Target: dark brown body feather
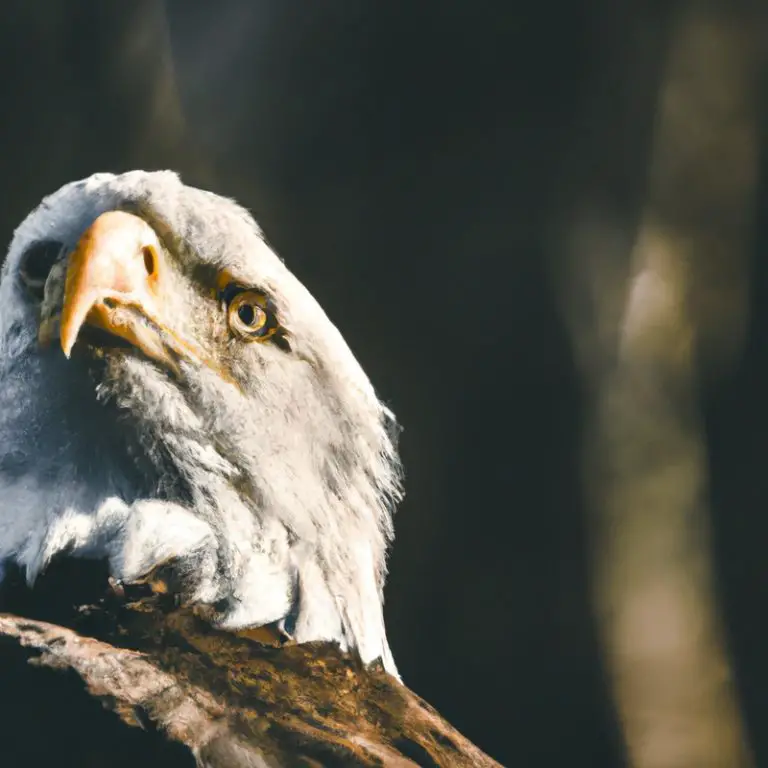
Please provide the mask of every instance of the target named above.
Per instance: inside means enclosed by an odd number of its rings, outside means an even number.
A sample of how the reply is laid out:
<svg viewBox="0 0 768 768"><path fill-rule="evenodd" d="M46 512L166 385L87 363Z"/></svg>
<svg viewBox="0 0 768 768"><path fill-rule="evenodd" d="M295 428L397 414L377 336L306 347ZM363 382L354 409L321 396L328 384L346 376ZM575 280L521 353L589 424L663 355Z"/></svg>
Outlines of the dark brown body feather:
<svg viewBox="0 0 768 768"><path fill-rule="evenodd" d="M196 763L213 768L252 766L432 766L450 768L499 766L446 722L433 708L378 667L364 668L330 644L283 645L275 632L233 633L214 630L205 609L179 606L170 595L141 586L116 591L110 588L102 565L67 559L54 564L30 591L19 574L9 574L0 595L0 682L4 701L14 706L13 714L0 720L3 765L111 766L135 765L192 766Z"/></svg>

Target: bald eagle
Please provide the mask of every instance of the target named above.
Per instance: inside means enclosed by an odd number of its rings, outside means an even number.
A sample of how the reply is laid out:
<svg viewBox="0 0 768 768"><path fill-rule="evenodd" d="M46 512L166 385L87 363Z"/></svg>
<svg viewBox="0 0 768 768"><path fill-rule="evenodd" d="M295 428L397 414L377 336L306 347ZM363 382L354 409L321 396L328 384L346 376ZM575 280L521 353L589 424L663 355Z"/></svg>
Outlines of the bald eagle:
<svg viewBox="0 0 768 768"><path fill-rule="evenodd" d="M393 510L401 495L395 417L380 399L342 337L316 301L268 245L250 213L231 200L185 185L174 172L99 174L65 186L45 199L17 228L4 263L0 288L0 558L7 588L19 579L32 592L59 561L104 563L112 597L89 605L74 599L64 627L32 623L28 601L26 623L0 616L0 632L72 667L95 694L109 699L119 712L139 710L193 750L199 765L292 765L276 736L268 746L247 711L295 734L326 720L325 736L355 765L406 759L406 743L431 765L493 764L401 685L383 622L383 590ZM178 688L175 704L157 704L156 694ZM234 716L240 724L219 757L222 728L229 735ZM264 693L278 684L302 695L275 696ZM130 647L130 653L97 645L105 642ZM93 660L110 658L109 674ZM66 632L84 631L92 645ZM261 748L250 750L258 731ZM130 591L148 584L149 594ZM98 627L86 617L100 614Z"/></svg>
<svg viewBox="0 0 768 768"><path fill-rule="evenodd" d="M386 545L392 534L391 507L399 494L396 455L390 436L392 419L339 333L317 303L268 246L253 219L233 201L183 185L175 174L134 172L117 176L100 174L64 187L46 199L17 229L5 263L0 294L0 559L18 561L32 581L58 551L109 558L114 578L131 582L173 557L193 600L218 606L220 625L230 628L277 623L298 642L330 639L358 652L365 662L378 658L395 674L381 614Z"/></svg>

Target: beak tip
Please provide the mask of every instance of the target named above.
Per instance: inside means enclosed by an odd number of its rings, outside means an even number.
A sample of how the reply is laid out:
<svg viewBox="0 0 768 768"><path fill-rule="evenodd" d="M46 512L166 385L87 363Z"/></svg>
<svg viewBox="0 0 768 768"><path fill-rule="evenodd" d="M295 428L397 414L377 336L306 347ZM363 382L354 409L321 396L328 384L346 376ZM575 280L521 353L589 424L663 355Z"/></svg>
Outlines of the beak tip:
<svg viewBox="0 0 768 768"><path fill-rule="evenodd" d="M69 339L66 335L62 334L60 338L60 342L61 348L65 358L69 359L71 355L72 348L74 344L74 339Z"/></svg>

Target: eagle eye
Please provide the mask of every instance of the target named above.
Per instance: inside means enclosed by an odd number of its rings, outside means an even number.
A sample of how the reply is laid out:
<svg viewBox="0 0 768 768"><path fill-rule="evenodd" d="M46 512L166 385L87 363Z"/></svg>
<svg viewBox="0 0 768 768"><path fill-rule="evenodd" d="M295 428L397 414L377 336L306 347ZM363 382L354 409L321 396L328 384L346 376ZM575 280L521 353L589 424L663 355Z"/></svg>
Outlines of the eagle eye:
<svg viewBox="0 0 768 768"><path fill-rule="evenodd" d="M245 340L266 340L274 334L278 327L276 318L270 307L267 299L262 293L252 290L241 290L228 301L227 312L229 326L233 333Z"/></svg>
<svg viewBox="0 0 768 768"><path fill-rule="evenodd" d="M29 292L38 299L42 300L44 296L44 287L51 270L64 253L64 247L62 243L52 240L43 240L36 242L29 246L22 256L19 268L19 277Z"/></svg>

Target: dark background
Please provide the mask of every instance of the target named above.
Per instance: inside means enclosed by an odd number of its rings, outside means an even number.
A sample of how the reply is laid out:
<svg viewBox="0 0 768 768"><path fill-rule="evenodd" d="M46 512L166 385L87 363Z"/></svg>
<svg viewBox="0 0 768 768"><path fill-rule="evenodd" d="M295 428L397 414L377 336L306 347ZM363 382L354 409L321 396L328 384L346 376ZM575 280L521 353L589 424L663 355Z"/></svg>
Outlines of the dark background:
<svg viewBox="0 0 768 768"><path fill-rule="evenodd" d="M402 423L407 496L398 513L387 595L387 617L393 649L405 681L490 754L506 765L622 766L622 741L601 663L590 599L581 463L583 393L550 271L558 257L551 236L561 212L587 195L601 200L631 227L642 199L656 84L675 3L603 0L536 2L273 0L224 4L142 0L126 3L6 0L0 12L0 236L9 242L13 228L40 199L63 183L97 171L173 167L191 182L237 198L253 211L279 253L325 307ZM760 764L768 763L765 729L768 580L765 562L768 436L764 399L768 384L766 183L763 171L755 232L750 330L743 358L704 393L720 584L745 711Z"/></svg>

